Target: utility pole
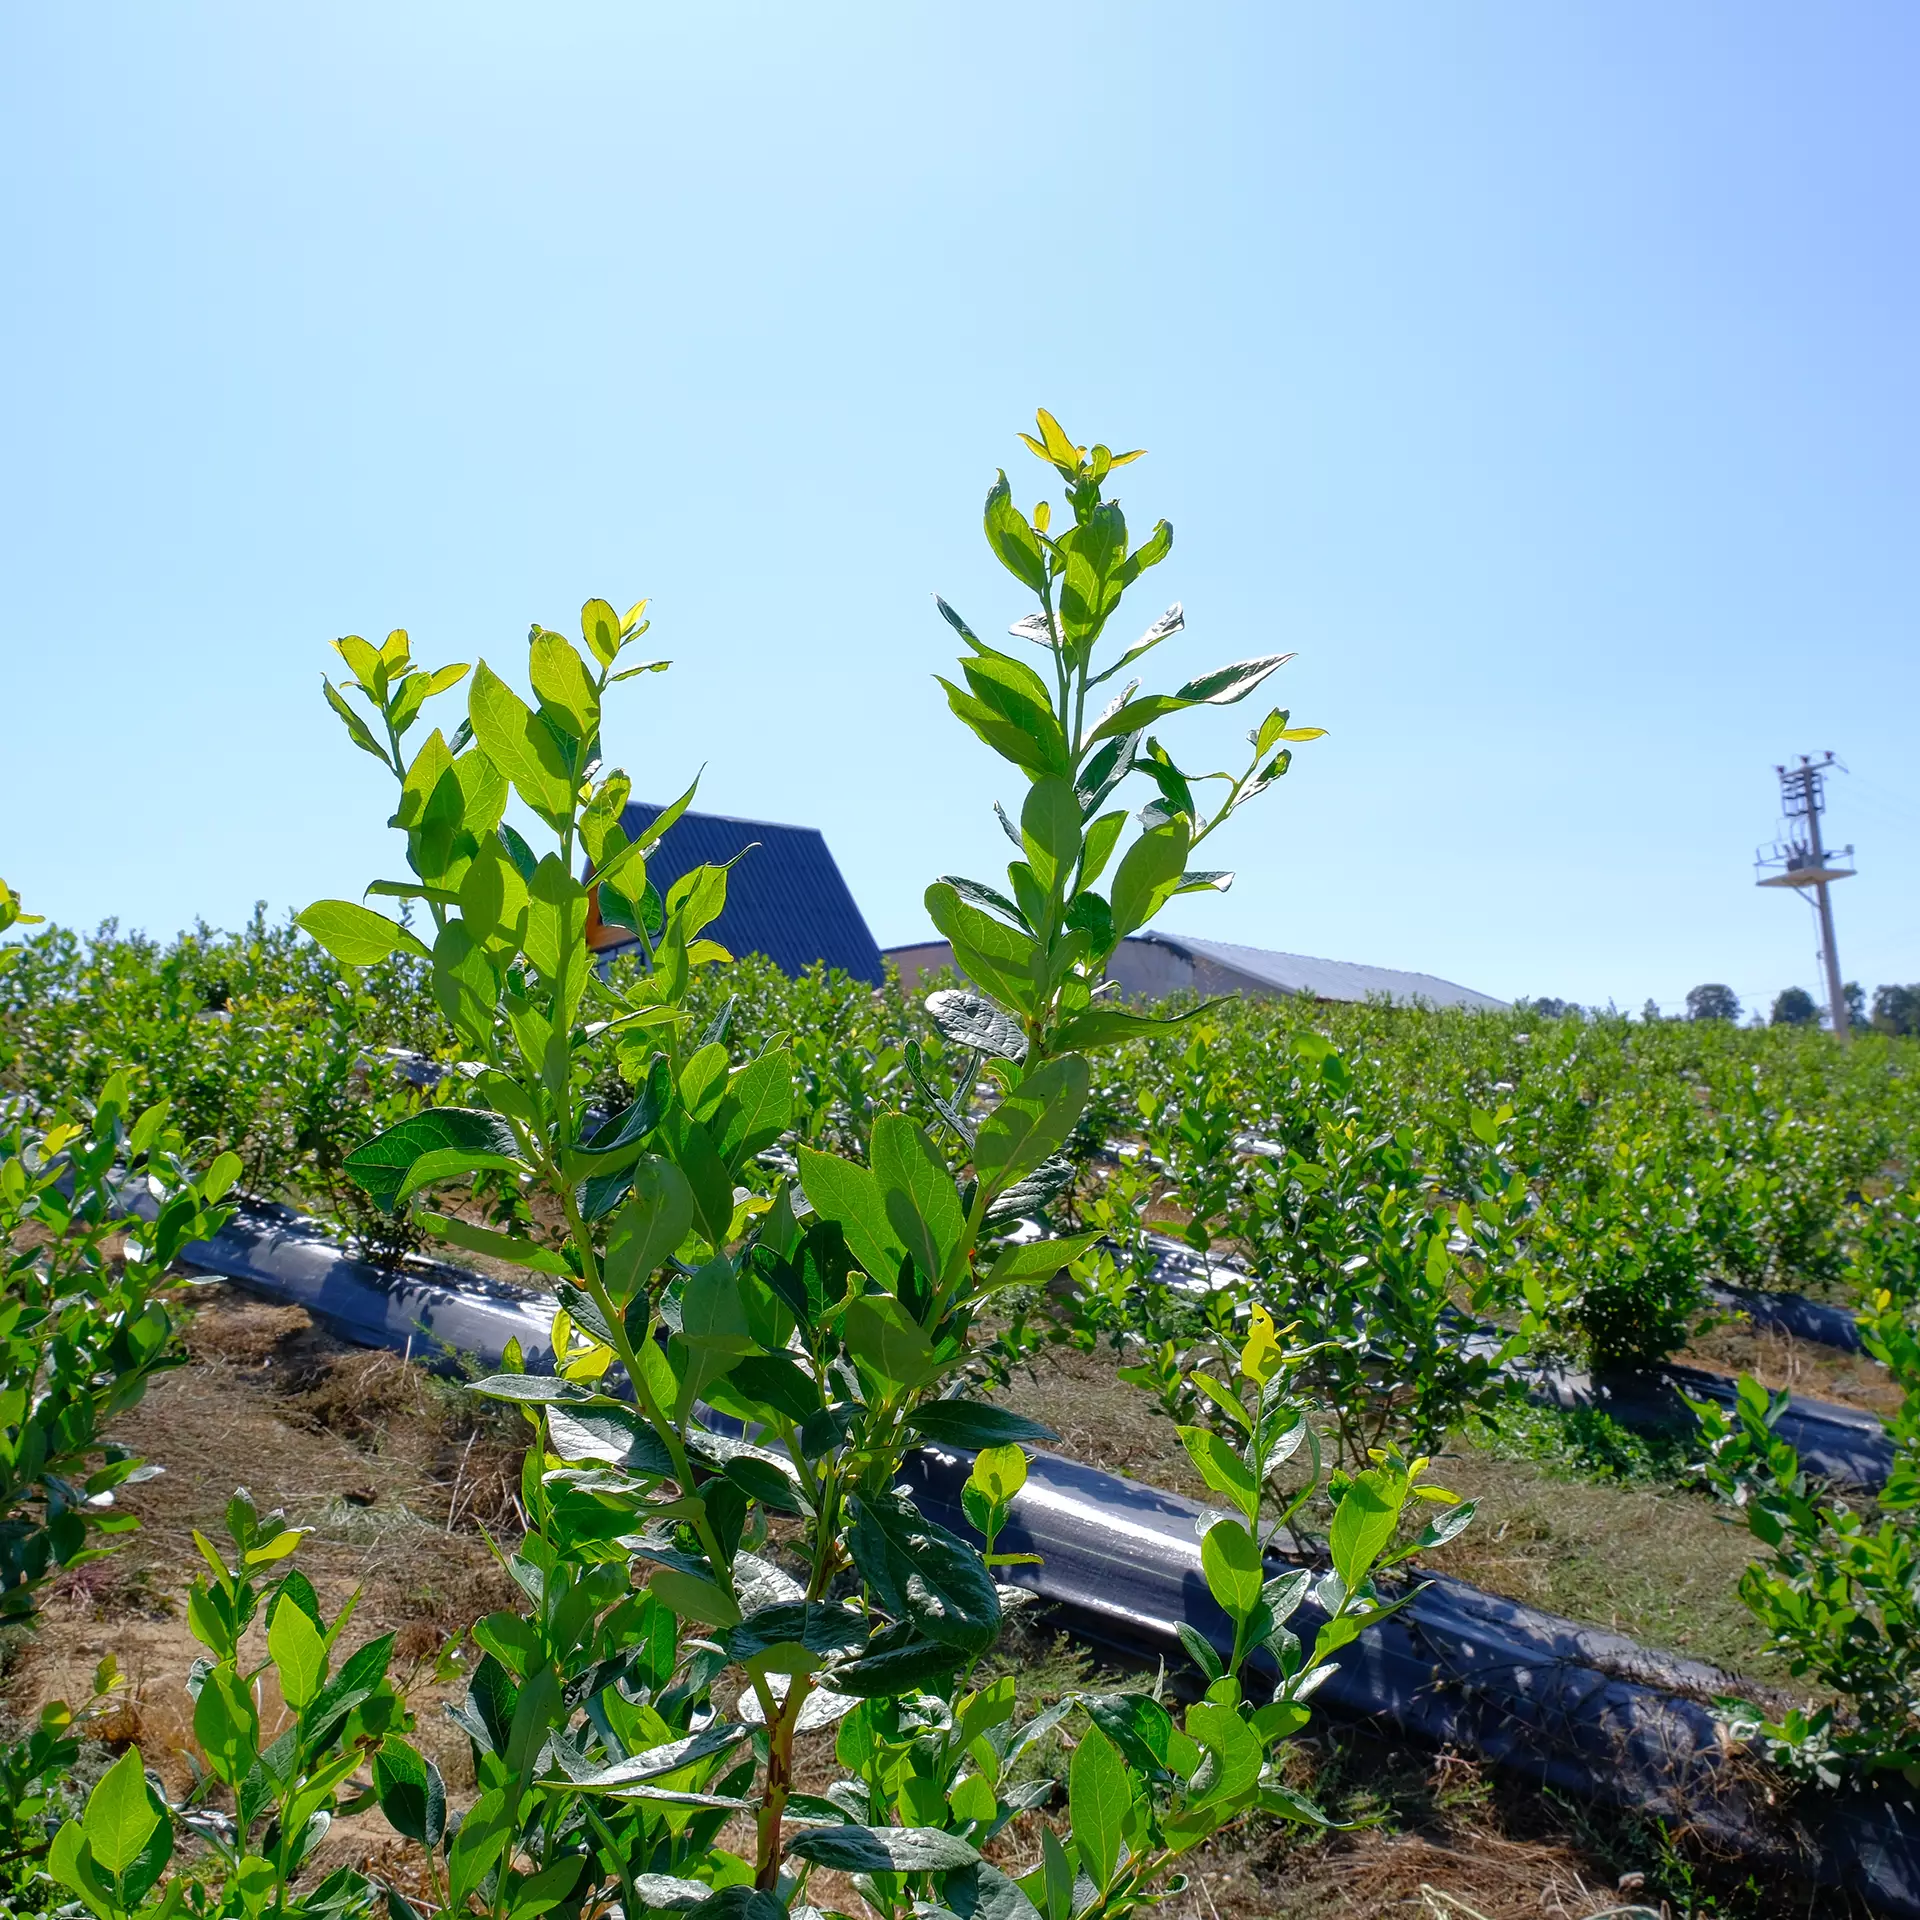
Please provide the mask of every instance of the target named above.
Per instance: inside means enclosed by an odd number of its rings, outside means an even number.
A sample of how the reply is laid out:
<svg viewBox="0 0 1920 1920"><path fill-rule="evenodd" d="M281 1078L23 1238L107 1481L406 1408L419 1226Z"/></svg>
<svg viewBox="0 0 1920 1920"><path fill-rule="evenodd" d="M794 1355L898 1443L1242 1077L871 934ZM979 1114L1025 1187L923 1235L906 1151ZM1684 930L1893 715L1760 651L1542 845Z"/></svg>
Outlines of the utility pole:
<svg viewBox="0 0 1920 1920"><path fill-rule="evenodd" d="M1803 754L1797 765L1776 767L1782 796L1783 834L1770 850L1763 850L1756 858L1757 885L1811 890L1820 929L1821 953L1828 986L1832 1030L1844 1045L1850 1038L1850 1021L1837 954L1830 889L1832 883L1854 875L1852 845L1828 855L1821 830L1825 772L1837 764L1830 750L1819 762Z"/></svg>

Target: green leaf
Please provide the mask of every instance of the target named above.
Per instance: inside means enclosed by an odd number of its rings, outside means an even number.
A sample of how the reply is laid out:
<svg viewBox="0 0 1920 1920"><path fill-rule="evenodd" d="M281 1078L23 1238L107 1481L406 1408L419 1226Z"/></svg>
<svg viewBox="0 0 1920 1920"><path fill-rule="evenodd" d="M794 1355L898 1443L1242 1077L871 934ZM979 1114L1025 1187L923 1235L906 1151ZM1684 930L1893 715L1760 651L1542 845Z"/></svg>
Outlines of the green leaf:
<svg viewBox="0 0 1920 1920"><path fill-rule="evenodd" d="M893 1296L871 1294L853 1302L842 1321L847 1349L892 1388L910 1390L923 1384L935 1371L932 1345L926 1333Z"/></svg>
<svg viewBox="0 0 1920 1920"><path fill-rule="evenodd" d="M1101 1236L1097 1232L1075 1236L1043 1239L1004 1247L981 1284L982 1291L990 1291L1009 1284L1041 1285L1097 1243Z"/></svg>
<svg viewBox="0 0 1920 1920"><path fill-rule="evenodd" d="M1102 501L1057 539L1066 561L1059 606L1060 618L1072 641L1075 658L1085 660L1104 622L1118 603L1125 582L1116 577L1125 560L1127 532L1123 513L1117 501Z"/></svg>
<svg viewBox="0 0 1920 1920"><path fill-rule="evenodd" d="M1208 1487L1227 1496L1244 1514L1250 1526L1256 1523L1260 1498L1259 1486L1253 1474L1234 1449L1217 1432L1198 1426L1179 1426L1177 1432Z"/></svg>
<svg viewBox="0 0 1920 1920"><path fill-rule="evenodd" d="M587 1865L585 1857L578 1854L566 1854L510 1888L509 1920L530 1920L558 1905L571 1895Z"/></svg>
<svg viewBox="0 0 1920 1920"><path fill-rule="evenodd" d="M1035 1003L1037 990L1033 975L1035 944L1032 935L1006 925L964 901L953 879L938 880L926 889L924 900L930 919L953 946L956 963L976 985L1007 1006L1024 1009Z"/></svg>
<svg viewBox="0 0 1920 1920"><path fill-rule="evenodd" d="M317 1695L326 1678L327 1654L323 1637L305 1613L298 1606L284 1605L275 1608L268 1633L268 1650L278 1672L283 1700L297 1713L304 1710Z"/></svg>
<svg viewBox="0 0 1920 1920"><path fill-rule="evenodd" d="M966 1220L947 1164L922 1131L904 1113L882 1113L871 1129L870 1170L879 1184L891 1230L912 1255L929 1284L938 1285L963 1234Z"/></svg>
<svg viewBox="0 0 1920 1920"><path fill-rule="evenodd" d="M1064 738L1056 720L1049 729L1037 716L1029 726L1007 719L975 694L969 694L941 676L935 676L947 695L951 711L987 745L1027 773L1043 777L1063 772L1068 760Z"/></svg>
<svg viewBox="0 0 1920 1920"><path fill-rule="evenodd" d="M615 1408L620 1404L609 1399L588 1383L547 1375L509 1373L484 1378L473 1383L469 1390L486 1397L533 1405L564 1405L572 1407L599 1404Z"/></svg>
<svg viewBox="0 0 1920 1920"><path fill-rule="evenodd" d="M769 1410L797 1424L819 1412L823 1404L819 1387L791 1353L749 1355L725 1376L735 1392L750 1404Z"/></svg>
<svg viewBox="0 0 1920 1920"><path fill-rule="evenodd" d="M423 835L436 827L442 857L419 864L428 877L438 879L452 831L459 826L462 807L459 783L453 776L453 757L441 732L436 727L418 750L406 771L393 824L407 830L417 852Z"/></svg>
<svg viewBox="0 0 1920 1920"><path fill-rule="evenodd" d="M416 718L426 700L458 684L470 669L466 663L456 663L431 672L416 672L404 680L393 703L392 716L394 727L403 734Z"/></svg>
<svg viewBox="0 0 1920 1920"><path fill-rule="evenodd" d="M1176 1630L1185 1650L1210 1683L1222 1677L1223 1667L1220 1657L1207 1639L1188 1622L1177 1622Z"/></svg>
<svg viewBox="0 0 1920 1920"><path fill-rule="evenodd" d="M449 1893L448 1904L453 1912L467 1912L470 1895L485 1879L516 1832L516 1824L505 1803L505 1789L497 1787L484 1794L467 1813L448 1852Z"/></svg>
<svg viewBox="0 0 1920 1920"><path fill-rule="evenodd" d="M459 903L469 936L488 945L499 943L517 951L524 938L525 916L529 898L526 882L495 831L487 830L459 885Z"/></svg>
<svg viewBox="0 0 1920 1920"><path fill-rule="evenodd" d="M991 1190L1003 1189L1056 1152L1064 1144L1084 1108L1091 1083L1088 1063L1079 1055L1065 1055L1033 1071L1005 1098L978 1130L974 1152L976 1173Z"/></svg>
<svg viewBox="0 0 1920 1920"><path fill-rule="evenodd" d="M1339 1499L1329 1534L1329 1548L1334 1567L1350 1593L1359 1586L1394 1535L1401 1509L1401 1477L1376 1468L1357 1474Z"/></svg>
<svg viewBox="0 0 1920 1920"><path fill-rule="evenodd" d="M712 1580L676 1569L662 1568L654 1573L649 1584L651 1589L676 1615L708 1625L729 1628L738 1624L741 1617L737 1604Z"/></svg>
<svg viewBox="0 0 1920 1920"><path fill-rule="evenodd" d="M943 1445L968 1449L983 1449L1018 1442L1043 1442L1059 1438L1051 1429L1006 1408L986 1402L942 1399L924 1403L908 1415L907 1425L926 1438Z"/></svg>
<svg viewBox="0 0 1920 1920"><path fill-rule="evenodd" d="M556 824L570 819L574 792L570 767L556 737L524 701L482 661L475 670L469 697L469 716L475 738L490 760L509 778L524 802L538 814Z"/></svg>
<svg viewBox="0 0 1920 1920"><path fill-rule="evenodd" d="M976 1653L991 1645L999 1630L1001 1611L992 1577L978 1551L922 1515L904 1497L887 1493L852 1497L855 1522L847 1543L857 1566L889 1613L910 1620L924 1636Z"/></svg>
<svg viewBox="0 0 1920 1920"><path fill-rule="evenodd" d="M961 1648L932 1640L914 1639L835 1667L823 1679L834 1691L862 1698L891 1698L928 1688L944 1688L967 1656Z"/></svg>
<svg viewBox="0 0 1920 1920"><path fill-rule="evenodd" d="M730 861L727 865L705 864L695 868L674 882L667 892L664 905L669 926L676 925L682 937L690 941L721 914L725 906Z"/></svg>
<svg viewBox="0 0 1920 1920"><path fill-rule="evenodd" d="M1071 1920L1075 1905L1078 1875L1073 1861L1050 1826L1043 1826L1041 1833L1042 1861L1020 1883L1033 1900L1043 1904L1046 1920Z"/></svg>
<svg viewBox="0 0 1920 1920"><path fill-rule="evenodd" d="M906 1872L940 1872L972 1866L980 1859L977 1850L961 1837L932 1827L879 1827L832 1825L803 1830L788 1841L788 1852L817 1866L849 1873Z"/></svg>
<svg viewBox="0 0 1920 1920"><path fill-rule="evenodd" d="M687 1280L682 1294L682 1336L690 1346L718 1353L740 1355L751 1351L754 1344L749 1334L739 1280L730 1262L721 1256L707 1262Z"/></svg>
<svg viewBox="0 0 1920 1920"><path fill-rule="evenodd" d="M1029 1470L1026 1455L1017 1443L986 1446L976 1455L967 1484L976 1491L996 1510L1007 1508L1026 1482Z"/></svg>
<svg viewBox="0 0 1920 1920"><path fill-rule="evenodd" d="M222 1663L206 1673L193 1711L193 1730L211 1770L225 1785L236 1786L254 1765L257 1752L258 1718L250 1690L231 1665Z"/></svg>
<svg viewBox="0 0 1920 1920"><path fill-rule="evenodd" d="M587 601L581 609L582 636L595 658L603 668L612 666L620 649L624 625L605 599L595 598Z"/></svg>
<svg viewBox="0 0 1920 1920"><path fill-rule="evenodd" d="M1149 922L1180 885L1191 840L1191 823L1182 815L1139 836L1123 857L1110 891L1115 938L1122 938Z"/></svg>
<svg viewBox="0 0 1920 1920"><path fill-rule="evenodd" d="M611 1400L582 1405L549 1404L546 1420L550 1451L568 1462L600 1461L639 1476L664 1479L676 1472L671 1455L650 1421L633 1409Z"/></svg>
<svg viewBox="0 0 1920 1920"><path fill-rule="evenodd" d="M118 1904L95 1864L80 1821L70 1818L64 1822L55 1835L47 1855L46 1872L58 1884L79 1895L87 1907L101 1920L113 1920Z"/></svg>
<svg viewBox="0 0 1920 1920"><path fill-rule="evenodd" d="M671 1114L660 1132L691 1192L696 1224L709 1243L717 1249L724 1244L731 1224L734 1204L732 1176L706 1129L682 1111Z"/></svg>
<svg viewBox="0 0 1920 1920"><path fill-rule="evenodd" d="M1188 681L1179 688L1174 697L1188 704L1210 704L1223 705L1236 703L1261 684L1280 666L1292 658L1291 653L1254 658L1230 664Z"/></svg>
<svg viewBox="0 0 1920 1920"><path fill-rule="evenodd" d="M723 1042L713 1041L699 1047L687 1061L681 1071L679 1088L681 1100L688 1112L703 1123L709 1120L724 1096L729 1075L727 1049Z"/></svg>
<svg viewBox="0 0 1920 1920"><path fill-rule="evenodd" d="M1176 694L1147 696L1128 702L1101 720L1087 737L1082 746L1110 737L1117 737L1145 729L1175 713L1199 704L1227 705L1245 697L1292 656L1287 654L1240 661L1188 682Z"/></svg>
<svg viewBox="0 0 1920 1920"><path fill-rule="evenodd" d="M345 700L338 690L323 675L323 691L328 704L343 722L354 744L390 768L393 764L386 749L378 744L365 722Z"/></svg>
<svg viewBox="0 0 1920 1920"><path fill-rule="evenodd" d="M983 520L987 541L1004 566L1035 594L1043 593L1048 583L1047 563L1036 532L1013 502L1007 476L1001 471L986 497Z"/></svg>
<svg viewBox="0 0 1920 1920"><path fill-rule="evenodd" d="M496 834L509 797L508 780L482 750L475 749L461 754L454 760L454 772L462 794L461 825L480 842Z"/></svg>
<svg viewBox="0 0 1920 1920"><path fill-rule="evenodd" d="M162 1818L153 1805L138 1745L132 1746L102 1776L89 1794L84 1815L84 1831L95 1865L116 1876L135 1864Z"/></svg>
<svg viewBox="0 0 1920 1920"><path fill-rule="evenodd" d="M403 1836L430 1848L437 1848L446 1830L446 1800L444 1784L437 1768L399 1736L387 1736L373 1758L373 1781L382 1816Z"/></svg>
<svg viewBox="0 0 1920 1920"><path fill-rule="evenodd" d="M590 957L584 940L589 911L586 890L566 870L557 855L549 854L540 861L529 887L525 943L525 952L551 995L556 1025L569 1025L584 988Z"/></svg>
<svg viewBox="0 0 1920 1920"><path fill-rule="evenodd" d="M1103 1892L1113 1883L1120 1861L1124 1829L1134 1802L1134 1783L1118 1750L1097 1725L1088 1728L1073 1756L1069 1776L1069 1825L1080 1860L1096 1888Z"/></svg>
<svg viewBox="0 0 1920 1920"><path fill-rule="evenodd" d="M1051 890L1060 873L1072 871L1081 853L1081 814L1077 792L1071 780L1057 776L1034 783L1021 812L1021 835L1028 861L1042 890Z"/></svg>
<svg viewBox="0 0 1920 1920"><path fill-rule="evenodd" d="M1251 1793L1257 1784L1263 1763L1262 1746L1235 1707L1222 1702L1201 1701L1187 1710L1185 1732L1211 1754L1217 1764L1213 1779L1199 1799L1210 1802L1234 1802Z"/></svg>
<svg viewBox="0 0 1920 1920"><path fill-rule="evenodd" d="M1226 1003L1217 999L1201 1003L1171 1017L1148 1016L1102 1005L1067 1021L1055 1036L1055 1045L1061 1051L1090 1051L1108 1045L1167 1037L1196 1017Z"/></svg>
<svg viewBox="0 0 1920 1920"><path fill-rule="evenodd" d="M1201 1760L1201 1750L1177 1729L1167 1708L1152 1696L1138 1691L1114 1694L1082 1696L1089 1718L1115 1743L1131 1770L1151 1776L1158 1772L1170 1772L1183 1781L1189 1779Z"/></svg>
<svg viewBox="0 0 1920 1920"><path fill-rule="evenodd" d="M687 790L637 833L635 843L643 853L650 850L683 815L696 794L698 781L697 777Z"/></svg>
<svg viewBox="0 0 1920 1920"><path fill-rule="evenodd" d="M721 1126L717 1149L729 1166L738 1168L744 1161L774 1145L793 1123L794 1062L790 1049L781 1046L767 1051L732 1075L718 1116Z"/></svg>
<svg viewBox="0 0 1920 1920"><path fill-rule="evenodd" d="M592 741L599 731L599 698L585 663L571 643L557 633L543 631L534 637L530 647L530 680L543 709L562 720L567 730L583 745Z"/></svg>
<svg viewBox="0 0 1920 1920"><path fill-rule="evenodd" d="M892 1226L882 1189L872 1171L803 1144L798 1149L802 1187L810 1204L821 1218L842 1227L849 1250L871 1276L885 1284L895 1279L906 1248Z"/></svg>
<svg viewBox="0 0 1920 1920"><path fill-rule="evenodd" d="M514 1153L477 1152L461 1148L447 1148L426 1153L414 1161L402 1180L395 1204L411 1197L413 1193L446 1181L464 1178L474 1173L489 1170L525 1172L525 1163Z"/></svg>
<svg viewBox="0 0 1920 1920"><path fill-rule="evenodd" d="M1477 1509L1477 1502L1466 1500L1450 1507L1423 1528L1415 1544L1417 1549L1423 1551L1443 1545L1460 1534L1470 1523Z"/></svg>
<svg viewBox="0 0 1920 1920"><path fill-rule="evenodd" d="M449 920L436 940L433 952L433 991L436 1002L458 1034L476 1049L485 1049L492 1037L494 1016L499 994L499 977L481 945L477 945L462 920Z"/></svg>
<svg viewBox="0 0 1920 1920"><path fill-rule="evenodd" d="M713 1892L701 1905L702 1920L788 1920L789 1910L775 1894L741 1883L733 1883ZM636 1886L647 1877L636 1875Z"/></svg>
<svg viewBox="0 0 1920 1920"><path fill-rule="evenodd" d="M666 1741L626 1756L607 1767L590 1772L562 1776L544 1784L567 1787L579 1793L614 1793L636 1783L670 1777L733 1749L750 1736L751 1728L737 1722L715 1721L699 1731Z"/></svg>
<svg viewBox="0 0 1920 1920"><path fill-rule="evenodd" d="M800 1649L809 1655L828 1656L865 1645L868 1637L868 1619L860 1610L840 1603L793 1601L759 1607L728 1635L726 1647L731 1658L742 1663L760 1661L767 1671L808 1671L806 1666L783 1667L766 1664L767 1655L777 1649Z"/></svg>
<svg viewBox="0 0 1920 1920"><path fill-rule="evenodd" d="M1085 843L1079 880L1080 887L1091 888L1104 871L1125 826L1127 815L1124 810L1116 810L1099 816L1086 827L1084 838Z"/></svg>
<svg viewBox="0 0 1920 1920"><path fill-rule="evenodd" d="M999 1058L1020 1062L1026 1057L1026 1041L1018 1025L1000 1007L976 993L962 989L948 989L929 994L925 1003L927 1012L943 1036L955 1044Z"/></svg>
<svg viewBox="0 0 1920 1920"><path fill-rule="evenodd" d="M642 1140L657 1127L670 1110L674 1096L672 1074L665 1054L654 1054L634 1098L622 1112L610 1120L575 1151L583 1157L618 1154Z"/></svg>
<svg viewBox="0 0 1920 1920"><path fill-rule="evenodd" d="M975 642L972 655L961 660L961 669L973 697L998 718L1014 725L1040 750L1048 772L1063 774L1071 770L1068 744L1052 704L1053 692L1029 664L1019 658Z"/></svg>
<svg viewBox="0 0 1920 1920"><path fill-rule="evenodd" d="M415 1213L415 1220L437 1237L469 1250L560 1278L572 1278L572 1271L558 1252L528 1240L481 1227L457 1218L423 1210Z"/></svg>
<svg viewBox="0 0 1920 1920"><path fill-rule="evenodd" d="M295 917L295 923L345 966L369 966L402 949L426 958L428 950L410 931L356 902L325 900L315 903Z"/></svg>
<svg viewBox="0 0 1920 1920"><path fill-rule="evenodd" d="M631 1197L617 1214L609 1231L602 1276L610 1296L622 1303L644 1290L650 1277L680 1246L694 1222L694 1196L684 1174L671 1162L649 1154L635 1164Z"/></svg>
<svg viewBox="0 0 1920 1920"><path fill-rule="evenodd" d="M1222 1519L1209 1528L1202 1540L1202 1567L1211 1593L1224 1610L1237 1621L1246 1618L1260 1602L1265 1573L1260 1552L1247 1528L1236 1520Z"/></svg>
<svg viewBox="0 0 1920 1920"><path fill-rule="evenodd" d="M416 1164L430 1154L447 1153L472 1157L488 1164L517 1164L517 1143L505 1119L491 1112L439 1107L416 1114L356 1149L344 1162L346 1172L381 1208L392 1212Z"/></svg>

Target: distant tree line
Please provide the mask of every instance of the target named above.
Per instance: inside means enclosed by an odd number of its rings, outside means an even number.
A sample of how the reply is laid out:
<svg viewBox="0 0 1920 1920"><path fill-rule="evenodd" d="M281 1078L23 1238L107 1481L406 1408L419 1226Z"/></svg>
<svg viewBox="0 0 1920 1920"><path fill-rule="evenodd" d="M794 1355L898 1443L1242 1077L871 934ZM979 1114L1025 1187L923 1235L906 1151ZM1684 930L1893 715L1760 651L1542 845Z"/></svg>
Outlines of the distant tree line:
<svg viewBox="0 0 1920 1920"><path fill-rule="evenodd" d="M1843 991L1851 1024L1898 1036L1920 1037L1920 984L1883 984L1876 989L1869 1009L1864 991L1858 982L1847 982ZM1707 983L1690 990L1686 1000L1687 1018L1697 1021L1708 1020L1738 1021L1742 1015L1739 999L1725 984ZM1801 986L1790 986L1775 996L1770 1015L1772 1026L1819 1026L1829 1011Z"/></svg>
<svg viewBox="0 0 1920 1920"><path fill-rule="evenodd" d="M1851 1024L1896 1036L1920 1038L1920 983L1880 985L1873 994L1870 1009L1863 988L1855 981L1842 987ZM1736 993L1724 983L1703 983L1687 993L1684 1019L1738 1023L1744 1010ZM1827 1008L1802 987L1790 985L1774 998L1768 1024L1780 1026L1817 1027L1827 1018ZM1587 1010L1576 1003L1550 995L1517 999L1515 1009L1542 1020L1584 1016ZM1656 1001L1649 999L1642 1009L1642 1019L1650 1024L1666 1018Z"/></svg>

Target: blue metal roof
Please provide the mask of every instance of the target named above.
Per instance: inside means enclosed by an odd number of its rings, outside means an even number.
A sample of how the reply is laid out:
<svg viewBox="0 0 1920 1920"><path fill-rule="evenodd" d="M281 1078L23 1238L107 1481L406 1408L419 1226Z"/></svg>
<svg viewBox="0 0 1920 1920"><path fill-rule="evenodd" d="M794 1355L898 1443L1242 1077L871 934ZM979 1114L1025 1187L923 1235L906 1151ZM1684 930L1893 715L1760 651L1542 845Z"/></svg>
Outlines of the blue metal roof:
<svg viewBox="0 0 1920 1920"><path fill-rule="evenodd" d="M689 811L672 826L647 859L648 878L664 896L675 880L701 864L720 865L741 856L729 876L726 908L706 933L737 955L760 952L792 977L817 961L878 985L884 976L880 952L819 830ZM633 802L623 811L622 826L634 837L664 810L653 803Z"/></svg>

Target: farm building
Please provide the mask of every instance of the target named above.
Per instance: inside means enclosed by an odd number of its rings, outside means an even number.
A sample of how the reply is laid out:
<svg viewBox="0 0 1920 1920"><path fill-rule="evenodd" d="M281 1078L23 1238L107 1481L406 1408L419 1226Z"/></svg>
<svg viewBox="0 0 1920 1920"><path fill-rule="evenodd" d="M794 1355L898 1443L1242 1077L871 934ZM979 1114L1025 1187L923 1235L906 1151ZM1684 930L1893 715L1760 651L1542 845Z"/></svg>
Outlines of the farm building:
<svg viewBox="0 0 1920 1920"><path fill-rule="evenodd" d="M1436 1007L1496 1010L1507 1003L1432 975L1297 955L1215 941L1148 932L1123 941L1108 970L1128 998L1153 999L1188 990L1204 994L1303 995L1319 1000L1353 1002L1382 997L1404 1005L1419 1002ZM908 992L922 975L953 965L948 943L936 940L886 950Z"/></svg>
<svg viewBox="0 0 1920 1920"><path fill-rule="evenodd" d="M675 880L697 866L737 861L729 877L726 909L706 932L735 955L762 954L792 976L818 961L878 985L884 976L880 952L822 836L817 829L689 811L671 826L647 859L648 879L664 896ZM622 825L631 837L650 825L663 808L636 801L623 810ZM599 924L596 919L589 936L598 951L610 953L629 942L624 931Z"/></svg>

